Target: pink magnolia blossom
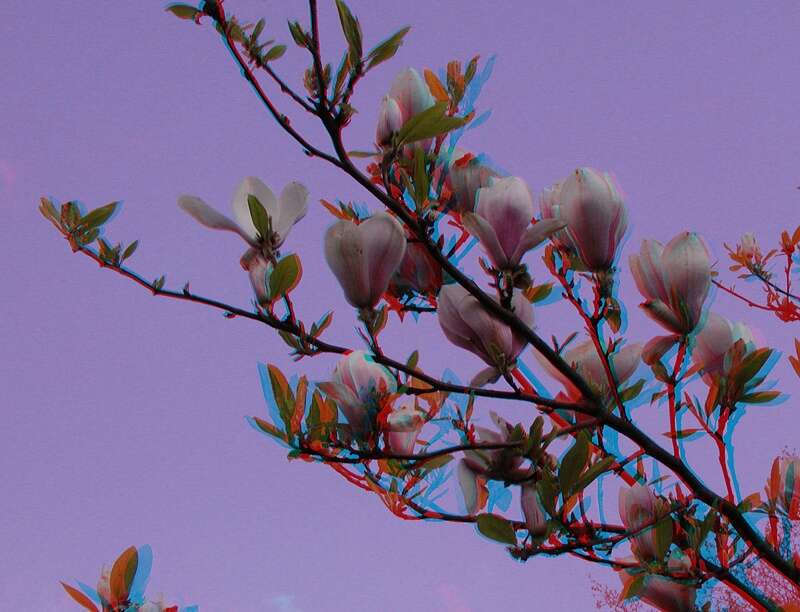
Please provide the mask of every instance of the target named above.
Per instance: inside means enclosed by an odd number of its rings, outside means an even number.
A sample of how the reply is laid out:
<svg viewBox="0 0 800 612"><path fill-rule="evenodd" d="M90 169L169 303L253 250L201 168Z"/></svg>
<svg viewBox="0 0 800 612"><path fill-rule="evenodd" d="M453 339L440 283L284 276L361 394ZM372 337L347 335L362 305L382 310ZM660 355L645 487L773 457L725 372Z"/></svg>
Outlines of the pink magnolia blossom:
<svg viewBox="0 0 800 612"><path fill-rule="evenodd" d="M577 371L591 387L604 396L609 394L608 379L602 362L592 341L586 340L563 352L562 356L563 360ZM641 358L642 348L641 344L624 345L609 358L616 382L621 385L631 377L639 365ZM570 398L579 399L581 394L568 378L559 371L535 349L534 355L548 373L562 384Z"/></svg>
<svg viewBox="0 0 800 612"><path fill-rule="evenodd" d="M659 502L657 497L649 487L640 484L636 484L628 488L620 488L618 502L620 518L628 531L644 530L631 538L631 549L635 556L642 561L658 560L659 548L657 540L657 531L655 527L655 522L659 516ZM651 523L652 527L644 528Z"/></svg>
<svg viewBox="0 0 800 612"><path fill-rule="evenodd" d="M372 430L373 419L379 410L381 399L397 389L396 379L388 369L373 361L372 357L362 350L352 352L341 358L334 369L331 382L320 385L338 404L351 426L357 434L362 435Z"/></svg>
<svg viewBox="0 0 800 612"><path fill-rule="evenodd" d="M662 612L692 612L698 609L695 605L696 593L696 586L688 582L673 579L657 574L649 574L644 579L643 585L638 594L641 600ZM624 587L637 578L638 574L626 569L621 569L618 574ZM633 561L633 559L625 559L625 561Z"/></svg>
<svg viewBox="0 0 800 612"><path fill-rule="evenodd" d="M405 253L401 262L392 279L393 290L400 294L412 290L424 295L432 295L437 293L442 284L442 268L433 258L422 244L418 242L409 242L406 247Z"/></svg>
<svg viewBox="0 0 800 612"><path fill-rule="evenodd" d="M716 313L709 313L707 319L695 338L695 345L692 351L692 359L696 365L701 367L705 376L712 376L716 374L726 375L725 355L736 343L742 341L744 349L754 349L754 339L751 330L743 323L735 323Z"/></svg>
<svg viewBox="0 0 800 612"><path fill-rule="evenodd" d="M536 487L534 483L529 482L522 485L521 490L521 506L525 521L526 527L533 536L540 536L544 535L546 527L546 515Z"/></svg>
<svg viewBox="0 0 800 612"><path fill-rule="evenodd" d="M274 194L262 181L254 177L246 177L239 185L232 199L233 220L211 207L198 197L185 195L179 197L178 206L208 228L236 232L252 247L259 247L258 233L252 221L248 203L248 196L253 195L260 201L271 220L273 235L261 237L273 249L278 249L283 243L294 224L304 217L307 211L308 190L299 182L292 182L285 186L278 199Z"/></svg>
<svg viewBox="0 0 800 612"><path fill-rule="evenodd" d="M794 456L787 457L777 457L773 463L769 480L766 489L768 499L782 508L790 520L800 520L800 457Z"/></svg>
<svg viewBox="0 0 800 612"><path fill-rule="evenodd" d="M628 227L627 211L619 189L610 175L590 168L578 168L561 182L546 190L539 201L543 219L559 219L566 222L566 228L553 237L556 244L575 253L587 269L594 271L607 270L612 266L620 243Z"/></svg>
<svg viewBox="0 0 800 612"><path fill-rule="evenodd" d="M477 158L456 149L449 160L447 172L446 183L452 194L451 209L460 213L471 212L475 210L477 194L479 189L489 186L491 180L499 176L496 172L484 164Z"/></svg>
<svg viewBox="0 0 800 612"><path fill-rule="evenodd" d="M756 240L755 236L752 232L748 232L743 234L738 244L738 249L742 255L749 259L755 258L761 254L759 246Z"/></svg>
<svg viewBox="0 0 800 612"><path fill-rule="evenodd" d="M444 285L439 295L438 321L446 337L454 344L473 353L489 364L490 368L482 371L471 384L480 384L497 379L503 370L512 367L527 342L512 331L507 325L486 311L476 298L458 284ZM516 293L512 299L512 305L516 316L530 328L534 319L532 306L521 293Z"/></svg>
<svg viewBox="0 0 800 612"><path fill-rule="evenodd" d="M385 430L385 437L387 448L391 453L409 455L413 453L417 438L425 422L425 413L414 405L406 405L392 410L386 415Z"/></svg>
<svg viewBox="0 0 800 612"><path fill-rule="evenodd" d="M406 239L401 225L393 216L381 211L358 225L346 220L339 221L329 228L325 235L324 246L326 261L339 282L349 303L356 308L373 308L387 289L390 279L402 261L406 248Z"/></svg>
<svg viewBox="0 0 800 612"><path fill-rule="evenodd" d="M102 567L101 574L96 587L96 591L103 601L109 604L115 604L118 602L112 600L110 585L110 576L111 572L107 567Z"/></svg>
<svg viewBox="0 0 800 612"><path fill-rule="evenodd" d="M643 241L640 254L630 256L630 268L639 291L646 300L642 305L647 314L671 332L678 334L690 333L700 321L703 305L710 288L710 263L708 250L697 234L683 231L663 247L658 241L647 240Z"/></svg>
<svg viewBox="0 0 800 612"><path fill-rule="evenodd" d="M412 68L407 68L399 73L393 81L388 94L382 101L376 131L376 140L379 145L386 146L391 142L392 137L409 119L434 105L435 101L426 83L416 70Z"/></svg>
<svg viewBox="0 0 800 612"><path fill-rule="evenodd" d="M506 269L518 266L524 254L539 244L556 231L564 227L564 222L557 219L547 219L531 224L534 214L534 206L528 187L522 179L515 177L493 179L490 186L478 189L476 214L465 212L463 216L464 226L479 239L481 246L495 268Z"/></svg>
<svg viewBox="0 0 800 612"><path fill-rule="evenodd" d="M465 501L468 513L473 514L483 508L487 499L486 481L494 473L508 473L517 470L523 462L522 457L505 455L501 449L464 450L464 456L457 466L457 476ZM494 412L490 412L490 416L497 429L495 430L480 426L475 427L478 444L500 444L509 441L510 434L513 428L508 422Z"/></svg>

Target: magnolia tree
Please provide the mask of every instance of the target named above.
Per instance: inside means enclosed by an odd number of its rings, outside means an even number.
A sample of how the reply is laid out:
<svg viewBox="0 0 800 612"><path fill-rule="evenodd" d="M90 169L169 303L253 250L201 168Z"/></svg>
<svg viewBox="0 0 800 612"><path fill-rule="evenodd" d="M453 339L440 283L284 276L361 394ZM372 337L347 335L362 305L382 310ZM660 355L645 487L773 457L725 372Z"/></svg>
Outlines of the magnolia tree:
<svg viewBox="0 0 800 612"><path fill-rule="evenodd" d="M714 280L708 249L700 235L686 230L663 242L647 240L626 256L620 249L630 221L620 187L608 172L579 167L535 198L522 178L504 175L482 156L455 146L468 123L478 124L473 102L491 66L453 61L442 71L407 69L398 73L384 99L373 101L379 111L373 146L345 146L345 131L355 111L350 101L360 81L397 53L409 28L403 28L369 49L357 18L342 0L335 0L344 40L344 55L330 63L321 55L317 2L309 0L309 20L289 22L290 39L310 58L300 91L275 66L288 47L265 39L265 20L245 24L218 0L209 0L198 7L181 4L167 8L178 17L213 27L280 131L312 157L345 173L371 196L371 207L321 201L335 219L318 244L352 311L336 314L340 320L357 319L363 345L339 346L324 339L333 314L309 324L291 297L304 269L291 246L308 206L309 192L300 182L287 182L278 194L256 177L248 177L235 189L230 217L193 195L182 196L177 204L203 226L236 234L244 241L241 265L253 286L253 304L236 306L141 276L126 265L139 243L113 244L102 233L117 203L85 212L77 203L42 200L41 210L77 251L157 295L202 304L274 329L298 361L325 353L340 356L327 381L311 382L267 364L261 372L272 418L251 417L251 425L289 449L289 457L327 465L353 485L378 496L390 511L403 519L475 524L480 533L503 546L519 562L535 556L570 555L615 571L623 587L617 599L624 608L646 604L665 611L708 610L722 601L735 609L800 610L800 559L793 544L793 521L800 519L800 460L788 454L776 459L763 491L740 496L729 456L731 433L744 405L770 403L780 395L766 379L777 355L756 341L748 327L710 310L709 292ZM423 371L417 352L401 357L380 341L386 325L408 325L420 317L435 317L444 336L441 353L469 351L486 364L463 383L454 374ZM794 321L790 282L800 231L780 246L786 261L785 289L774 282L768 268L775 251L763 255L750 235L730 251L736 265L768 286L766 307ZM66 590L87 609L124 610L141 606L130 595L136 572L123 563L111 577L112 593ZM716 446L724 490L714 490L692 464L689 441L706 439ZM577 330L566 338L546 340L546 319L537 310L560 307L574 312ZM650 336L635 342L624 334L625 311L637 302L652 320ZM317 118L327 139L317 143L298 131L284 111L289 107ZM634 415L662 417L667 444L645 431ZM532 361L561 389L554 397L545 393L528 364ZM530 418L518 424L501 416L510 402L530 408ZM618 274L631 271L640 295L619 296ZM538 258L549 279L536 283L529 266ZM753 578L756 571L769 576L773 590ZM443 495L449 484L459 495ZM601 502L619 500L606 511Z"/></svg>

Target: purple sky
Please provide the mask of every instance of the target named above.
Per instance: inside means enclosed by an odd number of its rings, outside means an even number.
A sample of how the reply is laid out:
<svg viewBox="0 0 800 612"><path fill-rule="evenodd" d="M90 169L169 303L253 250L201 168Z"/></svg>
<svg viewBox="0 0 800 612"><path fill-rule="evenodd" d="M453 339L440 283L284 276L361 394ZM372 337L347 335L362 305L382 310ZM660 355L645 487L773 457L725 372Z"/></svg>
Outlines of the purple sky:
<svg viewBox="0 0 800 612"><path fill-rule="evenodd" d="M286 462L284 450L248 428L243 416L265 413L255 364L268 360L290 369L282 342L264 328L195 306L161 300L74 255L36 211L39 195L81 200L92 207L122 198L125 212L110 227L111 238L142 241L132 266L152 279L165 272L172 287L191 279L194 291L245 305L251 296L237 262L243 246L234 237L206 232L177 209L178 194L195 193L225 211L241 177L253 173L278 190L292 178L311 188L311 212L286 245L303 255L306 275L297 295L303 317L312 321L330 307L338 309L329 340L356 346L353 317L321 258L320 236L332 218L314 203L320 198L365 199L365 193L319 161L309 160L269 121L209 25L199 28L163 13L161 2L7 2L0 11L0 92L0 193L3 209L4 293L0 340L4 425L0 430L0 608L19 610L70 609L58 579L94 582L101 566L131 544L151 544L155 562L149 592L206 610L299 612L356 610L480 612L507 609L583 610L593 607L587 576L616 580L610 573L567 559L536 559L519 566L468 527L404 522L323 466ZM726 275L723 244L752 229L764 243L796 224L800 179L800 87L798 83L800 8L796 2L614 3L604 10L595 3L352 1L369 45L407 23L414 26L398 56L364 81L353 103L360 110L347 134L349 148L368 148L380 99L397 70L407 66L439 68L452 58L498 55L495 70L478 103L494 111L489 123L463 137L462 146L483 152L538 191L581 164L612 170L625 191L633 224L625 259L645 236L665 240L684 228L702 232ZM751 409L735 440L743 493L761 488L773 456L785 446L796 447L800 426L791 399L777 407ZM466 380L479 363L443 342L434 322L398 325L394 319L383 340L402 358L419 346L423 365L437 375L445 361ZM227 0L228 11L254 20L265 15L270 36L287 42L286 17L306 18L304 4ZM771 345L789 352L794 329L718 295L714 308L732 318L748 318ZM623 283L634 339L645 340L659 331L634 308L638 298L625 271ZM551 305L537 311L537 325L546 334L579 328L577 319ZM338 59L341 47L334 9L322 2L324 50ZM298 74L306 59L294 45L279 65L284 74ZM296 367L316 379L327 376L333 361L322 357ZM797 382L782 362L775 371L785 392L797 392ZM689 452L711 470L711 451L696 443ZM653 407L653 432L666 431L664 411ZM505 410L510 419L530 419L518 406Z"/></svg>

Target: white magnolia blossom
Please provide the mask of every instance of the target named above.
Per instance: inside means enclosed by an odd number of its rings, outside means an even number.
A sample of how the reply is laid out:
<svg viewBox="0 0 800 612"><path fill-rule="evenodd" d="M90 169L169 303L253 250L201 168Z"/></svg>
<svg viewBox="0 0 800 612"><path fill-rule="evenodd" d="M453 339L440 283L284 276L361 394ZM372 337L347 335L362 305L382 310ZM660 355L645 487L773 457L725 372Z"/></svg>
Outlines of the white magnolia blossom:
<svg viewBox="0 0 800 612"><path fill-rule="evenodd" d="M209 228L230 231L238 234L251 246L258 246L258 232L253 224L248 203L248 196L253 195L260 201L270 218L273 235L265 238L273 249L277 249L282 245L294 224L304 217L307 211L308 189L298 182L291 182L285 186L277 198L269 187L256 177L246 177L239 185L232 199L233 219L229 218L208 205L200 197L183 195L178 198L178 206L203 225Z"/></svg>

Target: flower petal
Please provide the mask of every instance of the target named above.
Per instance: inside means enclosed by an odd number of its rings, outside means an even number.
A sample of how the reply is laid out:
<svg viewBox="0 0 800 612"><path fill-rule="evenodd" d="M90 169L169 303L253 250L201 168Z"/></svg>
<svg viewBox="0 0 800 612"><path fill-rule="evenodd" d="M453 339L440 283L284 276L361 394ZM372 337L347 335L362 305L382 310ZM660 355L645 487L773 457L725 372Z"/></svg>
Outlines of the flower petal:
<svg viewBox="0 0 800 612"><path fill-rule="evenodd" d="M291 228L295 224L306 215L308 206L308 189L299 182L293 181L286 185L282 191L279 198L277 214L278 218L273 220L273 230L279 235L279 245L282 244Z"/></svg>
<svg viewBox="0 0 800 612"><path fill-rule="evenodd" d="M200 198L193 196L183 195L178 198L178 206L187 213L203 225L209 228L230 231L237 233L246 241L251 242L250 237L232 220L208 205Z"/></svg>
<svg viewBox="0 0 800 612"><path fill-rule="evenodd" d="M272 190L257 178L249 176L242 180L235 193L232 202L232 206L235 220L251 240L255 240L258 234L252 220L248 203L248 195L253 195L258 199L272 219L274 225L278 215L277 202Z"/></svg>

